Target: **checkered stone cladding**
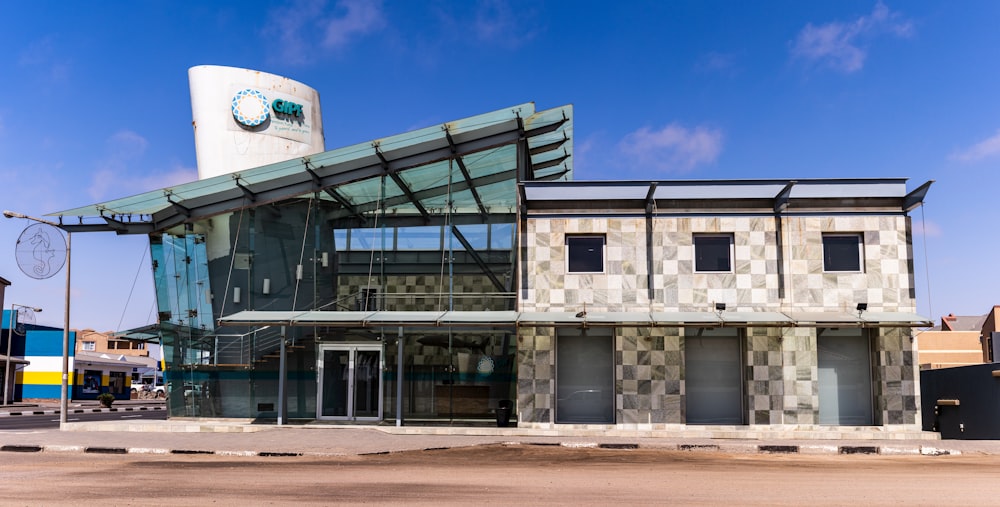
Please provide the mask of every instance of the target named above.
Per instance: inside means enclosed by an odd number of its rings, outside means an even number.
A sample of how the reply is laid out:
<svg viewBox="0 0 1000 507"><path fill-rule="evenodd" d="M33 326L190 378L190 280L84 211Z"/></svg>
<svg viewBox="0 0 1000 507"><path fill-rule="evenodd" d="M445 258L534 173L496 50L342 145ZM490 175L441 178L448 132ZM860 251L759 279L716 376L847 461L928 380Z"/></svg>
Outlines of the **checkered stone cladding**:
<svg viewBox="0 0 1000 507"><path fill-rule="evenodd" d="M905 216L811 216L782 218L780 229L775 217L655 217L649 249L644 218L530 218L524 236L523 268L528 273L519 306L522 311L580 311L585 303L588 311L710 311L716 302L726 302L728 311L767 312L854 312L857 302L867 302L871 311L915 312L909 221ZM744 335L745 423L811 425L819 424L819 400L816 328L747 328ZM682 424L684 420L684 328L615 329L616 424ZM919 404L913 346L908 327L872 330L872 373L876 424L917 427ZM518 356L519 411L523 423L544 425L554 422L555 372L555 329L521 329ZM828 273L823 270L823 234L859 234L862 242L861 273ZM695 273L693 236L704 233L733 235L731 272ZM566 235L603 235L605 239L604 270L600 273L569 273L567 269ZM654 283L651 300L649 296L649 279ZM652 263L646 260L647 250L653 254ZM779 255L779 234L784 254Z"/></svg>

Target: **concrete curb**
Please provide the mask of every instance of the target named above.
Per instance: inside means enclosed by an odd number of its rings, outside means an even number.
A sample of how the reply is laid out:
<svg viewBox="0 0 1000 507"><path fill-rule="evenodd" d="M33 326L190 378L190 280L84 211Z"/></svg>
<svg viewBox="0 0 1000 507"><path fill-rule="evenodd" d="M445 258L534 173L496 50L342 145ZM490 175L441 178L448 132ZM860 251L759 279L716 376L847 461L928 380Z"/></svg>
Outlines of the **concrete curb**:
<svg viewBox="0 0 1000 507"><path fill-rule="evenodd" d="M556 446L568 448L581 448L627 450L637 449L688 452L724 452L734 454L760 454L764 455L783 454L822 455L885 455L936 456L961 455L962 451L926 446L876 445L868 446L804 445L746 444L687 444L642 446L638 443L550 442L511 441L497 444L479 444L471 446L452 446L425 448L420 451L428 452L467 447L490 445L513 446ZM132 447L118 447L58 445L0 445L0 452L11 452L32 453L36 452L110 454L163 455L209 455L235 457L343 457L349 454L339 453L286 452L250 450L221 450L175 449ZM383 455L407 451L379 451L357 454L361 456Z"/></svg>
<svg viewBox="0 0 1000 507"><path fill-rule="evenodd" d="M99 408L76 408L67 410L67 415L72 414L111 412L151 411L165 410L165 406L144 406L140 407L121 407ZM0 417L4 417L28 415L51 415L60 414L60 409L49 409L47 410L38 410L8 411L0 412Z"/></svg>

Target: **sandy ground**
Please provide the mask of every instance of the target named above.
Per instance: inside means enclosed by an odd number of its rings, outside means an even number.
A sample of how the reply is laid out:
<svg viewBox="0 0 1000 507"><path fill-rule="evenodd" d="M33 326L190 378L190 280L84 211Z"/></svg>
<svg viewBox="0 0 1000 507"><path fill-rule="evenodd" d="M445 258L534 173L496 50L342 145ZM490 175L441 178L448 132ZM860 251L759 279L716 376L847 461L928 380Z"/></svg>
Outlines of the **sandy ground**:
<svg viewBox="0 0 1000 507"><path fill-rule="evenodd" d="M326 505L349 504L405 505L433 504L584 505L1000 505L1000 456L857 456L749 455L648 450L580 449L525 445L512 446L495 445L446 450L432 450L320 459L303 457L235 457L188 455L111 455L72 453L3 453L0 457L0 505Z"/></svg>

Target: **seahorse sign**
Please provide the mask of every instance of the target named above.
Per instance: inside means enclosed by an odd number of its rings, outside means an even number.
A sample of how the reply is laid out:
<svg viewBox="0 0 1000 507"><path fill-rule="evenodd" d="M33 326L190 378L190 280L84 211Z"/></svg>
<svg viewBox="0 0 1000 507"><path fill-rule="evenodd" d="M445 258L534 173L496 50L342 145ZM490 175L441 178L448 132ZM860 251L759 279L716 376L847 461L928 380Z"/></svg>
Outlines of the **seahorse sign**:
<svg viewBox="0 0 1000 507"><path fill-rule="evenodd" d="M35 274L41 277L48 275L51 269L51 261L55 254L50 246L51 242L48 233L39 227L30 238L30 242L33 246L33 257L37 263L32 268Z"/></svg>

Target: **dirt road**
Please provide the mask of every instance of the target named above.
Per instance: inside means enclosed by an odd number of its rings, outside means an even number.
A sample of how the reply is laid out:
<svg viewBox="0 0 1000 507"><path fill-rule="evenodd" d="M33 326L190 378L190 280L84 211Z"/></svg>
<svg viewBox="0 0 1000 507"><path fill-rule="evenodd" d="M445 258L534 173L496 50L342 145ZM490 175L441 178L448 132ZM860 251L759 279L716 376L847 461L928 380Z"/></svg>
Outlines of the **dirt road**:
<svg viewBox="0 0 1000 507"><path fill-rule="evenodd" d="M3 453L0 457L0 502L4 505L319 505L358 504L621 505L1000 505L1000 458L987 456L856 456L739 455L705 452L676 452L644 450L569 449L557 446L493 446L336 458L263 458L180 455L103 455L72 453Z"/></svg>

